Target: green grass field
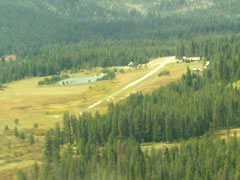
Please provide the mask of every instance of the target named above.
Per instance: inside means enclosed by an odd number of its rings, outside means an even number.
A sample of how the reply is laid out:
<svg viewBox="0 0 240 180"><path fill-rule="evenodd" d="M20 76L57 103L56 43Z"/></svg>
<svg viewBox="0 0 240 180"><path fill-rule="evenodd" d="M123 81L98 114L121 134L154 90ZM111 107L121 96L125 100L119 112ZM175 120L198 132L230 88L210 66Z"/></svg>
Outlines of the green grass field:
<svg viewBox="0 0 240 180"><path fill-rule="evenodd" d="M240 80L236 82L233 84L233 87L235 87L239 89L240 89Z"/></svg>
<svg viewBox="0 0 240 180"><path fill-rule="evenodd" d="M42 147L44 136L44 132L48 129L55 126L56 123L61 123L64 112L70 112L78 115L88 107L102 99L106 99L109 95L113 94L130 83L142 77L162 62L165 58L158 58L150 65L135 69L124 67L112 67L119 69L124 69L124 73L117 73L116 80L106 81L102 81L94 83L89 83L78 85L59 86L53 85L40 87L37 83L45 77L37 78L32 78L7 84L7 89L0 91L0 148L0 179L12 179L16 170L16 169L27 168L34 164L35 161L41 162L42 151ZM148 93L170 82L179 79L186 70L187 66L191 68L198 67L203 67L201 62L187 63L177 63L169 64L159 71L166 70L170 72L170 76L158 76L159 72L150 77L139 84L121 92L112 98L89 110L93 112L98 111L105 112L108 104L111 102L117 102L122 100L130 94L140 91L144 93ZM24 132L28 137L29 132L33 132L37 142L33 145L28 144L27 136L25 141L16 138L13 134L13 130L16 125L14 121L17 117L20 120L17 126L20 132ZM101 72L101 68L96 68L92 70L86 70L70 75L73 76L85 76L97 74ZM9 126L9 131L5 132L4 130L5 126ZM37 129L32 126L37 123L38 125Z"/></svg>

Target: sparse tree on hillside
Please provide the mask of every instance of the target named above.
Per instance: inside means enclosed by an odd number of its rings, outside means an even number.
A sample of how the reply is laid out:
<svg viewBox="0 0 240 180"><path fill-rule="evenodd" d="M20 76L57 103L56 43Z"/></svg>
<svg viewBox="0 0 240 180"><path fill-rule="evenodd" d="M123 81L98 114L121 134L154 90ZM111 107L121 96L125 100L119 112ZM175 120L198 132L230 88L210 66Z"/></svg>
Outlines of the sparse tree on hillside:
<svg viewBox="0 0 240 180"><path fill-rule="evenodd" d="M7 124L4 128L5 131L8 131L9 129L8 125Z"/></svg>
<svg viewBox="0 0 240 180"><path fill-rule="evenodd" d="M14 128L14 133L15 137L19 137L19 132L17 127Z"/></svg>
<svg viewBox="0 0 240 180"><path fill-rule="evenodd" d="M14 121L15 125L17 126L19 123L19 119L17 117Z"/></svg>
<svg viewBox="0 0 240 180"><path fill-rule="evenodd" d="M35 128L33 129L37 129L38 127L38 123L34 123L33 127Z"/></svg>
<svg viewBox="0 0 240 180"><path fill-rule="evenodd" d="M29 144L31 145L35 144L35 138L33 134L34 133L30 133L29 138Z"/></svg>
<svg viewBox="0 0 240 180"><path fill-rule="evenodd" d="M26 175L23 171L19 170L16 175L17 180L27 180L27 176Z"/></svg>
<svg viewBox="0 0 240 180"><path fill-rule="evenodd" d="M25 136L24 132L21 132L19 136L20 139L25 140L26 137Z"/></svg>

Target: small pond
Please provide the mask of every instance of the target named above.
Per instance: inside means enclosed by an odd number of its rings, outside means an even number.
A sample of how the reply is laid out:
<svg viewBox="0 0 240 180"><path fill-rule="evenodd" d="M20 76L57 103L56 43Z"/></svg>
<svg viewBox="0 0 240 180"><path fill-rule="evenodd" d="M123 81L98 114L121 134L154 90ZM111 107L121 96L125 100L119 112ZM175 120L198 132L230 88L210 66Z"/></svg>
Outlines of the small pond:
<svg viewBox="0 0 240 180"><path fill-rule="evenodd" d="M62 80L57 83L59 85L74 85L86 83L95 82L99 79L105 76L105 74L100 74L100 75L85 77L75 77Z"/></svg>

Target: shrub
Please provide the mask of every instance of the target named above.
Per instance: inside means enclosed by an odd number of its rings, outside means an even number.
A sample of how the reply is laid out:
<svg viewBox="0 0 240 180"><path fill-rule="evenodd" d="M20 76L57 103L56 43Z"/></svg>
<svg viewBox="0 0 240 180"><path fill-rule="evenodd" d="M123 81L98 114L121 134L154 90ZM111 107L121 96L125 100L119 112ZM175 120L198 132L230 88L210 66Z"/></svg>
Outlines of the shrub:
<svg viewBox="0 0 240 180"><path fill-rule="evenodd" d="M161 71L158 75L159 77L164 76L169 76L170 74L171 73L167 70L165 70Z"/></svg>

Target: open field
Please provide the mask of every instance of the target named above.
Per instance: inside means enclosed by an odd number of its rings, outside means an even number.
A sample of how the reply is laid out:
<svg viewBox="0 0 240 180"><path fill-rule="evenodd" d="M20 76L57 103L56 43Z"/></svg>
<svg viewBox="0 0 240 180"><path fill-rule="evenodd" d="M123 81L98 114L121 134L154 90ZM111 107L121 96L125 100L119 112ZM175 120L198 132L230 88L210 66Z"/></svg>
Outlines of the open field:
<svg viewBox="0 0 240 180"><path fill-rule="evenodd" d="M163 150L175 147L179 145L178 143L145 143L141 144L141 150L145 153L151 153L152 150L161 150L159 149Z"/></svg>
<svg viewBox="0 0 240 180"><path fill-rule="evenodd" d="M48 86L42 87L38 86L38 82L44 78L33 78L15 82L8 84L6 91L0 91L0 110L1 108L0 117L0 130L7 124L10 128L14 128L14 119L16 118L20 119L19 126L21 128L32 128L34 123L38 123L40 129L46 129L54 126L57 122L61 122L63 113L67 111L77 114L77 115L88 107L92 105L100 100L108 97L126 86L130 83L142 77L160 63L165 58L160 58L150 65L139 69L131 69L127 68L124 73L118 73L115 80L69 86ZM91 111L104 110L109 102L116 102L132 93L139 91L146 93L158 88L162 85L165 85L170 82L179 79L186 70L187 66L193 67L197 66L201 66L201 63L181 64L174 63L168 65L163 68L169 70L171 76L166 76L158 77L158 73L153 74L153 75L140 83L125 90L117 94L112 98L98 106L90 109ZM72 75L75 76L85 76L99 73L102 69L98 68L91 71L85 71Z"/></svg>
<svg viewBox="0 0 240 180"><path fill-rule="evenodd" d="M135 69L127 67L112 67L118 69L124 69L124 73L117 72L115 80L103 81L78 85L58 86L55 85L39 87L37 83L45 77L27 79L7 84L7 89L0 91L0 144L2 148L0 148L0 179L9 179L16 168L20 169L30 167L36 161L41 161L42 146L44 131L55 126L56 123L61 123L63 114L67 111L78 115L84 111L89 111L93 112L98 111L105 112L108 104L111 102L117 102L123 100L132 93L140 91L144 93L148 93L170 82L178 80L186 70L187 66L191 68L202 67L202 62L184 63L176 63L173 57L157 58L151 63ZM16 138L13 134L13 129L17 126L20 132L25 132L28 137L29 131L33 131L36 138L36 142L33 146L28 143L27 136L25 141ZM78 73L70 74L75 77L95 75L101 72L102 68L96 68L92 70L85 70ZM173 63L167 65L157 71L153 71L165 61L171 59ZM159 77L158 73L163 70L169 70L170 76L163 76ZM142 77L142 81L131 86L128 85L141 79ZM151 71L155 72L144 79L143 77ZM10 130L7 132L3 131L5 126L8 126ZM14 121L17 117L20 122L16 125ZM35 123L39 124L37 129L33 127Z"/></svg>
<svg viewBox="0 0 240 180"><path fill-rule="evenodd" d="M214 133L217 137L219 137L223 139L227 139L229 137L234 137L232 136L240 137L240 128L233 128L235 129L231 129L227 130L228 129L219 130Z"/></svg>
<svg viewBox="0 0 240 180"><path fill-rule="evenodd" d="M0 141L1 145L0 150L0 179L8 180L9 179L13 179L13 175L20 169L27 169L33 166L36 161L39 165L41 162L39 161L43 158L41 154L43 138L39 137L38 138L35 144L31 145L28 142L28 140L23 141L23 140L18 139L14 136L9 134L4 134L0 135Z"/></svg>
<svg viewBox="0 0 240 180"><path fill-rule="evenodd" d="M0 57L0 61L6 61L7 62L12 61L16 61L17 60L17 56L15 55L5 55L7 56Z"/></svg>

